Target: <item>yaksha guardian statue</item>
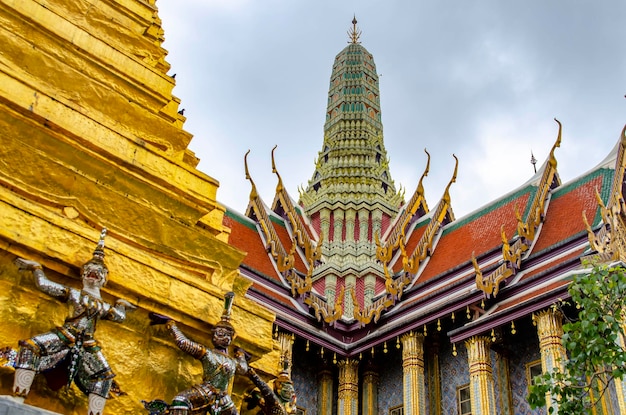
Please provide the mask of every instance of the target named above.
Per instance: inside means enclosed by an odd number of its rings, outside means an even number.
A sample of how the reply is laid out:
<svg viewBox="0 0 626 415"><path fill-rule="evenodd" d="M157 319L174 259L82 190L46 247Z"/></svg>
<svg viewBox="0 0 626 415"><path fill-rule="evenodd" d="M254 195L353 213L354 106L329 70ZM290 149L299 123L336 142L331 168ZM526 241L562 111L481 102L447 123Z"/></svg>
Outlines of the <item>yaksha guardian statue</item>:
<svg viewBox="0 0 626 415"><path fill-rule="evenodd" d="M162 405L163 401L144 402L144 406L153 414L187 415L192 414L227 415L237 415L238 411L228 392L229 386L235 375L247 373L248 369L246 354L242 349L237 349L234 356L229 355L228 349L235 335L235 331L230 322L230 317L234 295L234 293L230 292L226 294L224 310L220 320L212 330L212 338L213 348L209 348L186 337L173 320L168 317L154 313L150 313L151 324L165 324L180 349L195 358L201 361L203 368L203 382L179 393L174 397L171 405ZM152 406L159 405L157 410Z"/></svg>
<svg viewBox="0 0 626 415"><path fill-rule="evenodd" d="M285 359L283 369L277 378L273 380L273 386L271 386L261 379L261 377L255 372L253 368L250 368L247 374L249 378L257 388L244 400L247 404L247 410L258 415L291 415L295 414L297 409L296 402L296 395L294 389L293 383L289 374L288 361Z"/></svg>
<svg viewBox="0 0 626 415"><path fill-rule="evenodd" d="M113 306L102 300L100 290L107 282L108 270L104 262L104 239L107 230L103 228L99 241L91 259L82 266L82 275L83 289L79 290L50 280L46 277L40 264L34 261L19 258L14 261L21 270L32 271L38 290L71 305L71 311L63 325L50 331L19 342L19 350L16 358L13 391L14 396L24 398L28 395L36 373L43 373L52 389L58 389L73 382L88 396L89 414L101 415L113 383L114 374L103 354L100 345L94 337L97 322L102 319L120 322L125 319L127 308L134 309L133 305L119 298Z"/></svg>

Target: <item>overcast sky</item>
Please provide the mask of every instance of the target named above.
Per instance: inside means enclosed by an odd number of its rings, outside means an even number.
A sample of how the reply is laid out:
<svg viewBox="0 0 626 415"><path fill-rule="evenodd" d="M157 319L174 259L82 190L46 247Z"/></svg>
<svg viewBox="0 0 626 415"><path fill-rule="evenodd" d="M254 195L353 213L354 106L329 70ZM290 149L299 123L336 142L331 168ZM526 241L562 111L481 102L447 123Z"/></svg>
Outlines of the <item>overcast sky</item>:
<svg viewBox="0 0 626 415"><path fill-rule="evenodd" d="M172 75L177 73L174 95L180 98L187 118L184 128L194 135L190 147L201 160L198 169L220 181L217 201L244 213L251 188L244 172L244 154L250 149L248 160L251 174L265 203L272 204L277 180L271 169L271 149L277 144L276 165L291 196L297 200L299 186L305 187L314 172L314 162L322 146L328 87L334 57L348 44L347 32L354 14L362 31L361 43L374 57L380 79L382 119L391 175L398 187L404 187L409 200L427 163L424 147L431 153L431 168L425 183L427 203L434 209L452 175L454 166L453 152L459 159L458 179L451 189L453 210L458 218L519 187L532 176L531 150L542 165L557 137L556 116L563 124L563 141L556 153L559 173L563 182L574 179L600 163L616 144L626 119L626 2L622 0L582 1L553 1L539 0L509 1L425 0L421 1L255 0L157 0Z"/></svg>

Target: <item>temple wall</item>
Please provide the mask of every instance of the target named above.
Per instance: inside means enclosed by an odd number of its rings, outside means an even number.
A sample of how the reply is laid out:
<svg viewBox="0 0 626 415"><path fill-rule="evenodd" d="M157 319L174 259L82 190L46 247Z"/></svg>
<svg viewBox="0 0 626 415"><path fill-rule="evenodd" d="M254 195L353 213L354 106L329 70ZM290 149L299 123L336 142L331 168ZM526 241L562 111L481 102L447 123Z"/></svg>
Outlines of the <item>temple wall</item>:
<svg viewBox="0 0 626 415"><path fill-rule="evenodd" d="M397 349L394 344L389 350L384 359L384 365L380 365L379 391L378 396L378 406L379 414L389 414L389 409L403 404L403 392L402 388L403 380L402 357L401 349Z"/></svg>
<svg viewBox="0 0 626 415"><path fill-rule="evenodd" d="M467 350L463 345L456 345L457 356L453 356L452 352L452 348L448 343L441 346L439 358L440 358L442 397L442 401L441 406L442 410L441 414L451 414L458 413L457 402L457 388L462 385L469 384L469 372Z"/></svg>
<svg viewBox="0 0 626 415"><path fill-rule="evenodd" d="M234 343L251 353L255 367L268 374L277 373L278 352L272 339L273 314L244 296L250 284L237 270L245 254L227 244L230 230L221 223L225 208L216 201L218 181L195 169L198 160L187 147L192 135L182 129L185 118L177 112L179 100L171 94L176 82L167 74L166 50L162 49L163 34L154 1L120 0L93 2L80 0L20 1L0 0L0 118L3 135L0 155L0 346L16 347L18 341L60 326L67 315L66 306L36 290L31 272L20 272L12 262L19 256L40 262L49 279L80 289L80 266L91 258L101 229L106 226L105 261L109 269L109 280L102 297L111 303L120 297L139 307L121 324L101 321L96 335L125 395L108 401L105 413L124 414L142 413L140 399L172 398L176 392L201 381L200 364L179 351L163 327L149 327L148 312L154 311L174 317L188 337L209 345L210 329L219 319L226 291L236 292L232 323L238 332ZM26 403L65 414L85 414L87 400L75 386L53 393L38 376ZM10 394L13 375L9 369L0 369L0 394ZM236 402L247 383L237 381L233 390Z"/></svg>
<svg viewBox="0 0 626 415"><path fill-rule="evenodd" d="M527 334L519 334L512 338L516 341L510 343L510 373L512 400L513 409L516 415L542 415L546 414L546 408L539 408L535 410L531 410L527 401L528 391L529 391L527 367L529 363L537 361L541 359L538 337L536 331L536 327L529 325Z"/></svg>
<svg viewBox="0 0 626 415"><path fill-rule="evenodd" d="M306 415L317 415L318 403L318 376L320 367L315 356L312 351L306 351L302 339L300 339L294 345L294 353L292 375L292 379L297 396L297 406L306 409Z"/></svg>

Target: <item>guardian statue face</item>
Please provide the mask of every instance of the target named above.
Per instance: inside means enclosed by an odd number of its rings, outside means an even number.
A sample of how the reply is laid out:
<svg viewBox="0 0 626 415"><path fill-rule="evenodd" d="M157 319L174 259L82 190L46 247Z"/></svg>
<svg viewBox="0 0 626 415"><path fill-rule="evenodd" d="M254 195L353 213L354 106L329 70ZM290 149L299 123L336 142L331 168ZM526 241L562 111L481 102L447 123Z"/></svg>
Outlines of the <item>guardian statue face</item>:
<svg viewBox="0 0 626 415"><path fill-rule="evenodd" d="M83 265L82 272L82 277L83 283L85 287L96 288L100 288L104 286L107 282L108 270L104 263L96 261L89 261Z"/></svg>
<svg viewBox="0 0 626 415"><path fill-rule="evenodd" d="M233 336L233 332L228 328L217 326L213 331L213 336L212 341L215 347L225 349L229 347L232 341Z"/></svg>
<svg viewBox="0 0 626 415"><path fill-rule="evenodd" d="M283 401L287 402L291 402L295 395L295 393L293 385L291 382L280 382L280 383L277 387L277 391L279 396Z"/></svg>

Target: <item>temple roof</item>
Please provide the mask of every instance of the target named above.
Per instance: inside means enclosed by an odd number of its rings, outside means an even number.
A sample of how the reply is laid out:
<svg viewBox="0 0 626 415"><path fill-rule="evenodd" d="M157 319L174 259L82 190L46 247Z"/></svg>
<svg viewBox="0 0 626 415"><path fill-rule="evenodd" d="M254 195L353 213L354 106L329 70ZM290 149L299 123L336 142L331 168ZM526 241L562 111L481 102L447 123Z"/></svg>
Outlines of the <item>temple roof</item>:
<svg viewBox="0 0 626 415"><path fill-rule="evenodd" d="M358 42L360 33L354 20L349 45L337 55L333 69L323 148L318 157L313 178L297 205L284 186L272 154L272 168L279 182L270 208L257 192L246 166L246 174L251 183L250 203L244 215L228 210L223 223L232 230L229 243L247 253L240 270L253 282L247 294L277 313L276 325L342 356L352 356L411 330L440 330L454 343L479 333L485 333L566 297L568 284L573 274L585 271L580 260L592 254L613 260L624 253L611 244L611 232L620 227L615 218L622 209L626 163L626 128L614 150L598 166L563 185L558 173L556 151L561 145L561 123L553 147L538 171L526 182L462 218L455 218L450 190L459 172L459 160L441 197L429 211L422 182L430 170L430 154L423 173L409 202L402 206L390 179L380 120L366 112L352 110L352 103L366 103L361 87L377 95L371 106L379 116L378 81L372 57ZM346 74L369 75L367 83Z"/></svg>

